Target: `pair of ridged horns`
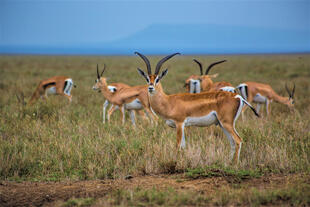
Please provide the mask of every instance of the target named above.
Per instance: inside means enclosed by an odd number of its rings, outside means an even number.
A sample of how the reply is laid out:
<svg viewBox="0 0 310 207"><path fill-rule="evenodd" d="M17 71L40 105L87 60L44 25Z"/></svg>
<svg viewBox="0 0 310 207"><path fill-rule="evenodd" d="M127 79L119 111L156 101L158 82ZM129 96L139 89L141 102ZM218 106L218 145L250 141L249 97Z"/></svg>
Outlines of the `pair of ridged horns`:
<svg viewBox="0 0 310 207"><path fill-rule="evenodd" d="M155 73L153 74L158 75L159 72L161 67L163 64L165 62L171 58L176 55L180 55L180 53L176 53L169 55L161 59L157 64L155 69ZM135 54L136 54L142 58L146 65L147 69L148 75L152 75L151 66L149 61L147 57L146 57L142 54L138 52L135 52Z"/></svg>
<svg viewBox="0 0 310 207"><path fill-rule="evenodd" d="M104 67L102 73L101 71L101 75L99 75L99 71L98 64L97 65L97 78L100 79L100 78L103 74L106 68L106 66L104 63Z"/></svg>
<svg viewBox="0 0 310 207"><path fill-rule="evenodd" d="M292 90L292 94L290 91L287 86L287 84L285 84L285 87L288 93L290 98L293 98L294 97L295 89L295 82Z"/></svg>
<svg viewBox="0 0 310 207"><path fill-rule="evenodd" d="M207 75L212 67L216 65L221 63L226 62L226 60L222 60L222 61L215 62L209 65L205 72L205 75ZM199 65L200 69L200 74L203 75L203 70L202 65L198 60L194 59L192 60L197 63Z"/></svg>

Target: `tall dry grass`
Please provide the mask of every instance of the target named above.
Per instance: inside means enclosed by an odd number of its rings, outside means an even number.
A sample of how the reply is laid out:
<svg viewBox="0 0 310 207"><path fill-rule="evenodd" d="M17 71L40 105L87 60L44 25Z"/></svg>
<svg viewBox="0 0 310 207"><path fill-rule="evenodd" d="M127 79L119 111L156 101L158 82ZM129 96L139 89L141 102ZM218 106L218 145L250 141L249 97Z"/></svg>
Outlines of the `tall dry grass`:
<svg viewBox="0 0 310 207"><path fill-rule="evenodd" d="M224 134L218 127L198 128L192 127L186 129L187 148L179 152L175 150L176 137L175 130L167 127L162 119L156 126L138 119L137 128L133 128L127 116L127 124L122 125L117 111L109 124L102 124L101 111L104 97L91 89L96 77L96 64L107 64L106 76L110 78L108 82L122 82L132 85L145 84L144 79L140 77L136 71L137 67L145 67L138 57L105 57L95 56L91 57L45 56L0 56L0 175L1 179L57 180L66 178L75 179L116 178L130 174L169 173L212 165L245 170L259 170L263 172L281 172L285 173L298 172L310 173L310 105L310 60L309 55L268 55L248 56L207 56L195 57L205 63L205 68L210 62L226 58L228 62L214 68L211 74L216 72L220 74L216 81L224 80L236 85L244 81L256 81L268 83L281 95L287 95L283 84L296 82L296 111L291 113L286 106L275 103L271 103L271 117L257 119L250 110L246 110L246 121L239 119L236 125L237 130L244 141L241 152L239 165L231 165L229 158L230 145ZM33 106L25 107L19 103L15 95L24 92L27 102L40 80L55 75L67 75L72 77L77 87L72 90L73 102L69 105L67 100L57 96L51 97L46 101L40 101ZM169 69L169 73L162 83L166 93L175 93L184 91L183 86L184 80L193 73L199 74L197 66L192 61L192 56L177 57L166 63ZM150 57L153 64L161 57Z"/></svg>

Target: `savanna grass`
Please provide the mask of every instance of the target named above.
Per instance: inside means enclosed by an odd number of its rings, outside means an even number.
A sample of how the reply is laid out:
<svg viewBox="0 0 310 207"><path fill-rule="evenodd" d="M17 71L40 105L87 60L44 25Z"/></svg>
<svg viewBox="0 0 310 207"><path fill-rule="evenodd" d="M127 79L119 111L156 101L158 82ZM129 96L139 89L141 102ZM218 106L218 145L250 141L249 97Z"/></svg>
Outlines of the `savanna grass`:
<svg viewBox="0 0 310 207"><path fill-rule="evenodd" d="M254 172L275 172L279 173L310 172L310 96L310 55L299 55L207 56L195 57L205 64L226 58L228 62L217 66L210 73L220 73L215 81L227 81L235 85L245 81L256 81L268 83L281 95L287 95L284 86L285 82L289 84L296 83L296 112L291 112L286 106L275 103L271 103L271 116L257 119L250 110L246 111L246 120L239 119L236 125L237 130L244 141L241 152L239 165L231 164L229 160L229 142L218 127L198 128L186 128L186 149L179 152L175 150L176 139L175 130L167 127L162 119L157 125L139 119L136 128L132 127L128 116L126 125L122 125L119 112L114 113L109 124L102 124L102 105L104 101L103 95L91 90L96 76L96 63L103 67L104 63L108 66L105 75L110 78L109 82L122 82L132 85L145 84L144 79L140 77L136 71L137 67L144 67L144 63L137 57L107 57L95 56L91 57L45 56L0 56L0 174L1 179L24 180L59 180L68 178L78 180L104 178L120 178L130 174L140 174L186 172L196 168L203 169L207 166L216 166L220 169L243 170ZM24 106L15 96L23 93L27 102L40 80L50 77L56 75L69 75L78 87L72 89L73 101L70 105L65 98L57 96L50 97L47 101L40 100L34 106ZM183 85L186 78L193 73L199 74L198 68L190 56L178 56L164 64L169 68L169 74L162 81L164 90L170 94L184 91ZM161 58L155 56L150 58L153 65Z"/></svg>

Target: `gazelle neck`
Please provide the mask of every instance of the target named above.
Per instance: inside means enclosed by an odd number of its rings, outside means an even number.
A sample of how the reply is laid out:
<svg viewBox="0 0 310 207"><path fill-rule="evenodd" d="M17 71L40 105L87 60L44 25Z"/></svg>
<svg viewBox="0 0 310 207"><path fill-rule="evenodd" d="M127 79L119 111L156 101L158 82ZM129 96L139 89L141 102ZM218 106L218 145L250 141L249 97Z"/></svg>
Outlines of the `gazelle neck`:
<svg viewBox="0 0 310 207"><path fill-rule="evenodd" d="M156 89L154 93L148 93L150 104L153 110L157 113L164 117L169 118L169 112L172 109L170 104L168 95L164 93L161 83L159 83L156 85Z"/></svg>
<svg viewBox="0 0 310 207"><path fill-rule="evenodd" d="M288 97L284 97L279 95L276 93L274 93L274 101L280 103L284 104L289 105L289 98Z"/></svg>
<svg viewBox="0 0 310 207"><path fill-rule="evenodd" d="M101 81L102 85L101 83L101 89L100 87L101 92L105 98L109 100L110 101L111 101L113 94L108 88L108 85L105 79L102 79Z"/></svg>

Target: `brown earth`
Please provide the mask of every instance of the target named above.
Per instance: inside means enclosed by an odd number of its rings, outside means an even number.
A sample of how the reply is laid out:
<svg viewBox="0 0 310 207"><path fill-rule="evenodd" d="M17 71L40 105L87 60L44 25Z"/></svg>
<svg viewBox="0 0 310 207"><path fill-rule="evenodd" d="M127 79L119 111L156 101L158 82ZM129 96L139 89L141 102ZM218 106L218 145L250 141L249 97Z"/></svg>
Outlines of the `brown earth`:
<svg viewBox="0 0 310 207"><path fill-rule="evenodd" d="M287 175L273 175L242 180L235 180L228 177L217 177L192 179L188 179L182 174L167 175L154 175L134 177L130 179L108 180L76 181L50 182L23 182L19 183L15 182L5 181L0 182L0 206L53 206L53 203L60 200L64 201L74 197L75 198L81 198L86 197L99 198L103 197L113 190L120 189L134 189L138 187L142 189L148 189L155 188L160 190L164 190L169 188L173 188L177 191L191 191L209 194L209 195L226 186L228 188L237 183L250 187L254 187L262 190L274 188L282 188L286 187L290 184L301 180L310 184L310 175L293 174Z"/></svg>

